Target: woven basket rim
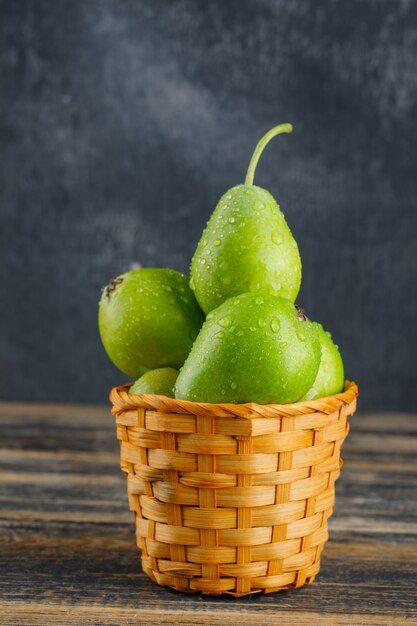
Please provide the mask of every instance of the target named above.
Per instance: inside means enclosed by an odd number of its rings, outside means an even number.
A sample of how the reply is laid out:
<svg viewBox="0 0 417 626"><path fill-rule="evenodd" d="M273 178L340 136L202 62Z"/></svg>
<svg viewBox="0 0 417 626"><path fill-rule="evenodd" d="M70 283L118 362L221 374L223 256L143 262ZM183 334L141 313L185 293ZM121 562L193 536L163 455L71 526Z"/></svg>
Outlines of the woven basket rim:
<svg viewBox="0 0 417 626"><path fill-rule="evenodd" d="M193 414L206 413L225 415L233 415L241 417L248 415L267 416L281 416L300 415L312 413L323 413L328 414L339 409L344 405L348 405L355 401L359 393L358 385L353 381L346 379L343 392L314 400L304 401L288 404L268 404L246 403L237 404L229 403L209 403L181 400L160 395L148 394L129 394L128 390L133 383L129 383L114 387L110 390L109 399L113 406L112 413L117 414L128 409L153 409L170 413Z"/></svg>

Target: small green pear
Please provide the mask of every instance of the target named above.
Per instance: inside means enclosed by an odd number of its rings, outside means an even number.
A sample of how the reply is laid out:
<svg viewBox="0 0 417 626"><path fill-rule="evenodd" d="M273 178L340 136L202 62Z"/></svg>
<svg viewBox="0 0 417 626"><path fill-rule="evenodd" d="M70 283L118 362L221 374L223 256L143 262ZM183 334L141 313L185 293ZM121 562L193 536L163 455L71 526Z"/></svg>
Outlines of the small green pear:
<svg viewBox="0 0 417 626"><path fill-rule="evenodd" d="M321 324L314 322L321 347L321 359L319 369L315 380L312 386L301 400L311 400L336 394L342 392L344 385L344 368L342 359L337 345L335 345L332 339L331 334L324 330Z"/></svg>
<svg viewBox="0 0 417 626"><path fill-rule="evenodd" d="M320 361L320 344L315 327L305 316L303 311L287 300L277 296L267 294L245 293L228 300L209 314L178 377L175 389L175 398L211 403L226 402L234 403L253 402L262 404L295 402L310 388L316 377Z"/></svg>
<svg viewBox="0 0 417 626"><path fill-rule="evenodd" d="M282 296L294 302L297 296L301 282L301 261L297 244L276 201L266 189L253 185L254 173L262 151L271 138L281 133L289 133L292 129L291 124L282 124L270 130L259 142L256 147L248 168L245 184L233 187L223 195L206 226L191 262L190 284L202 309L206 314L229 298L245 292L259 292Z"/></svg>
<svg viewBox="0 0 417 626"><path fill-rule="evenodd" d="M144 268L132 270L114 279L103 291L99 305L99 330L102 341L108 356L119 369L133 378L137 378L147 370L163 367L179 368L187 356L203 322L204 317L188 284L187 278L179 272L169 269Z"/></svg>
<svg viewBox="0 0 417 626"><path fill-rule="evenodd" d="M178 376L178 370L171 368L158 368L158 369L147 371L137 380L133 383L129 390L129 394L151 394L162 395L170 397L174 397L174 388L176 380Z"/></svg>

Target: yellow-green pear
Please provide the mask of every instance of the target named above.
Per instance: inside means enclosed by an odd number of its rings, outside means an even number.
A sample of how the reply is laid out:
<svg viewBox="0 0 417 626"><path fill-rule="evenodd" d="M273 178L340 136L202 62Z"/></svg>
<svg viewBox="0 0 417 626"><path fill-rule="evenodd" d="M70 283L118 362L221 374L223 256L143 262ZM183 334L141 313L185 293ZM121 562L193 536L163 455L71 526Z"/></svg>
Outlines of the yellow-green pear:
<svg viewBox="0 0 417 626"><path fill-rule="evenodd" d="M186 276L172 269L142 268L132 270L112 280L103 291L99 305L99 332L105 349L109 357L118 368L133 378L137 378L147 370L165 367L179 368L187 356L203 322L204 317L189 286Z"/></svg>
<svg viewBox="0 0 417 626"><path fill-rule="evenodd" d="M201 307L206 314L229 298L245 292L257 292L280 296L294 302L299 291L301 280L301 261L297 244L287 224L281 209L269 191L253 184L254 174L260 155L271 138L281 133L289 133L292 129L291 124L283 124L271 129L258 143L251 159L244 184L233 187L222 196L209 221L199 242L191 263L190 284Z"/></svg>
<svg viewBox="0 0 417 626"><path fill-rule="evenodd" d="M229 299L209 314L179 374L175 388L175 398L211 403L226 402L234 403L253 402L262 404L295 402L310 388L316 377L320 361L320 345L314 325L306 317L303 311L284 298L267 294L246 293Z"/></svg>
<svg viewBox="0 0 417 626"><path fill-rule="evenodd" d="M315 380L313 384L302 399L305 400L311 400L333 395L339 393L343 390L344 382L344 368L342 359L337 345L333 342L331 334L323 329L321 324L314 322L321 348L321 358L318 372Z"/></svg>
<svg viewBox="0 0 417 626"><path fill-rule="evenodd" d="M137 380L133 383L129 390L129 394L149 394L162 395L170 397L174 397L174 386L179 372L175 368L159 368L154 370L150 370L146 372Z"/></svg>

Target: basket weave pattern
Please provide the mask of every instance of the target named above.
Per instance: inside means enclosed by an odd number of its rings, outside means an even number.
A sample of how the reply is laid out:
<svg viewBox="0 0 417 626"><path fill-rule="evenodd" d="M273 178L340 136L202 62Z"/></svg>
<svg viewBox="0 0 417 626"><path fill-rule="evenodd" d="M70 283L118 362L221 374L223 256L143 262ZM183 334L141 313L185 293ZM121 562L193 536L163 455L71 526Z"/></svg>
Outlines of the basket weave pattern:
<svg viewBox="0 0 417 626"><path fill-rule="evenodd" d="M340 449L349 429L347 418L355 412L358 390L356 384L347 380L343 394L317 400L286 405L218 404L197 403L150 395L135 396L127 394L128 386L113 388L110 394L120 442L121 468L126 473L129 505L135 515L137 542L142 554L142 568L153 581L186 592L199 591L208 594L227 593L236 596L259 592L267 593L311 583L319 571L321 551L328 537L327 522L334 507L334 484L340 473Z"/></svg>

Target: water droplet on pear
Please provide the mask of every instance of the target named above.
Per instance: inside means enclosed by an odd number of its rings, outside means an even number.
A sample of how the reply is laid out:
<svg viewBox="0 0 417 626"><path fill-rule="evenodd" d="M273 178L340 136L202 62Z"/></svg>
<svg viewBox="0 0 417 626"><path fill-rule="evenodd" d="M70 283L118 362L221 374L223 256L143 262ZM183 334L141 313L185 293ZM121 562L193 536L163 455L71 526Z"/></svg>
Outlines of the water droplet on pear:
<svg viewBox="0 0 417 626"><path fill-rule="evenodd" d="M274 317L270 322L270 327L272 331L272 332L276 333L279 331L280 327L280 322L278 318Z"/></svg>

